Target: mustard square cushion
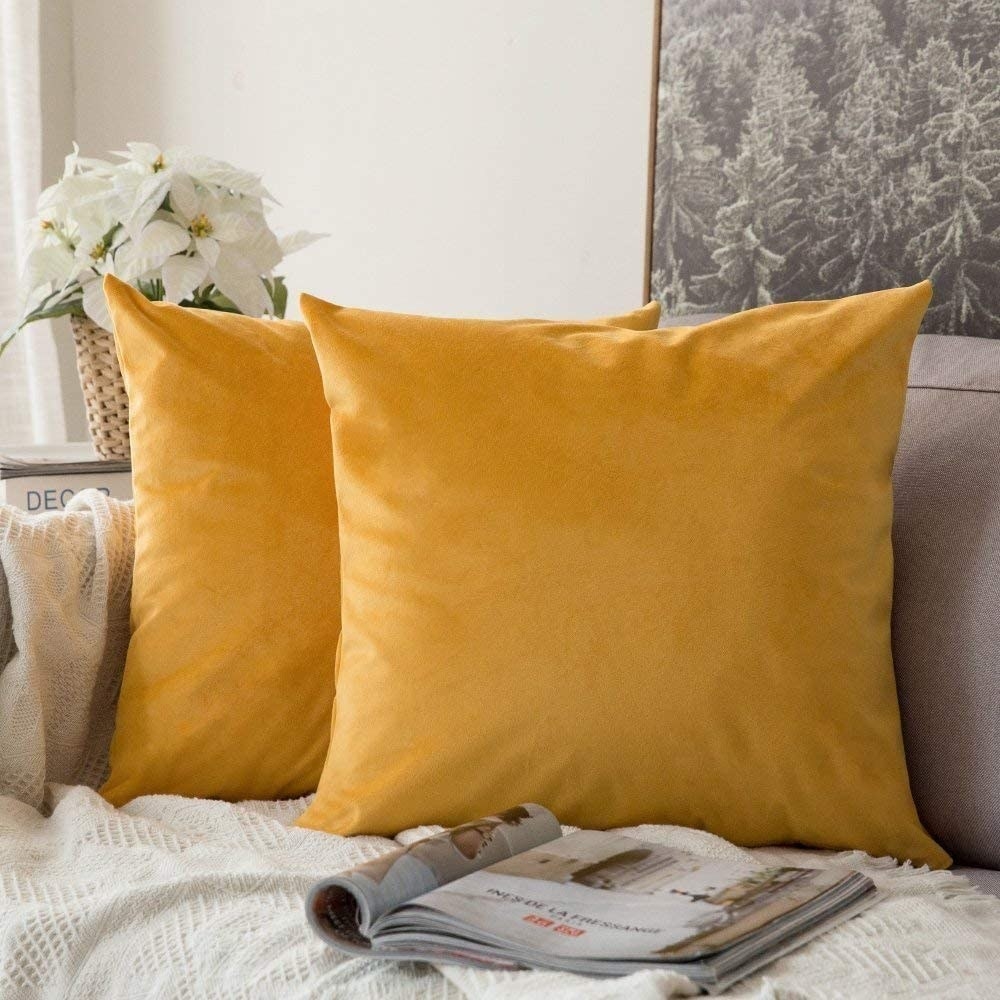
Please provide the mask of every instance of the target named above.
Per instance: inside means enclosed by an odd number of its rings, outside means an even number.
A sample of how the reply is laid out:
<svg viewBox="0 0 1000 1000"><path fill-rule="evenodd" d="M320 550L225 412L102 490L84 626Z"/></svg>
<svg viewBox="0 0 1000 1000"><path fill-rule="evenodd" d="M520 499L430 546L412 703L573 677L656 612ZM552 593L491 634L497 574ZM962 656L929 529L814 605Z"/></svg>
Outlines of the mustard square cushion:
<svg viewBox="0 0 1000 1000"><path fill-rule="evenodd" d="M931 291L927 284L834 301L774 305L691 329L641 333L582 325L441 321L371 313L302 298L331 409L342 566L342 632L330 749L316 798L299 823L339 834L390 834L423 823L454 824L522 800L544 803L565 823L594 828L666 822L704 828L743 845L790 844L865 851L945 867L949 859L921 827L908 786L890 650L892 467L903 410L908 357Z"/></svg>
<svg viewBox="0 0 1000 1000"><path fill-rule="evenodd" d="M151 303L129 286L109 276L104 283L130 403L130 427L136 519L136 550L131 607L132 629L111 750L111 770L102 794L116 805L142 794L165 793L233 800L293 797L315 790L328 746L336 648L340 630L339 556L328 408L314 351L305 325ZM659 320L658 304L607 321L652 330Z"/></svg>

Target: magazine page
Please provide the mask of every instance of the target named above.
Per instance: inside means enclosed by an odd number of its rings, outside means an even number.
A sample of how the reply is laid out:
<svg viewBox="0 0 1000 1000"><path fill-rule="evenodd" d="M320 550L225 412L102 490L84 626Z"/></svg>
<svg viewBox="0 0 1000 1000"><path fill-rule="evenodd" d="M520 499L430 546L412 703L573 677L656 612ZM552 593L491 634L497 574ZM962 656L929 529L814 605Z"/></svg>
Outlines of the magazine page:
<svg viewBox="0 0 1000 1000"><path fill-rule="evenodd" d="M561 837L561 827L554 815L542 806L529 803L450 829L390 852L320 883L311 892L307 906L310 920L323 937L337 938L337 943L364 950L370 947L369 938L373 922L396 906L485 867L540 846Z"/></svg>
<svg viewBox="0 0 1000 1000"><path fill-rule="evenodd" d="M768 937L787 914L804 910L821 898L827 901L842 882L855 895L867 880L846 870L815 870L714 861L613 833L581 831L504 860L434 890L374 922L375 946L397 947L454 935L494 948L498 953L533 961L544 956L561 959L561 965L584 967L595 960L652 964L688 961L715 954L767 927Z"/></svg>

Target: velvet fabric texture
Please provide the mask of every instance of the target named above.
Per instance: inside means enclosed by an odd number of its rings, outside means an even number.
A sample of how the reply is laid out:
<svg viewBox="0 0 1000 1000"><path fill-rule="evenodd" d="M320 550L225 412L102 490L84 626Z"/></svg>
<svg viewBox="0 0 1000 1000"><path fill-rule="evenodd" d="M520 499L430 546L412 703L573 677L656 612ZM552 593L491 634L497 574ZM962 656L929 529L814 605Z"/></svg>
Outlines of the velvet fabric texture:
<svg viewBox="0 0 1000 1000"><path fill-rule="evenodd" d="M115 805L152 792L234 800L299 796L315 789L326 752L340 621L339 564L330 441L318 368L305 326L150 302L126 284L109 277L104 282L129 399L136 540L131 612L132 633L117 711L109 777L101 792Z"/></svg>
<svg viewBox="0 0 1000 1000"><path fill-rule="evenodd" d="M774 305L690 329L640 333L590 326L441 320L366 312L302 297L331 410L342 558L342 632L330 749L316 798L299 823L339 834L390 834L421 823L455 824L523 800L543 803L564 822L594 829L660 822L703 828L743 845L794 843L948 865L948 856L922 829L909 790L890 651L892 466L903 411L908 357L931 291L925 284L834 301Z"/></svg>
<svg viewBox="0 0 1000 1000"><path fill-rule="evenodd" d="M164 793L233 800L295 797L315 790L328 746L336 648L340 630L339 552L328 411L314 350L305 326L150 302L129 286L109 276L104 283L129 400L137 536L131 612L132 631L111 749L111 771L102 793L115 805L145 794ZM659 320L656 303L610 321L652 330Z"/></svg>

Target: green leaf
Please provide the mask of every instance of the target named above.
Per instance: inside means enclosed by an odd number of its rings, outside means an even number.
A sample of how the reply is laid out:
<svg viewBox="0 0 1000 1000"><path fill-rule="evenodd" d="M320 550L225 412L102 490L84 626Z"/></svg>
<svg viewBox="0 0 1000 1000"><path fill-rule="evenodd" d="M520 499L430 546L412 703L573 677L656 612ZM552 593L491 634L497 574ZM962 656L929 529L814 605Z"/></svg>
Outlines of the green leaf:
<svg viewBox="0 0 1000 1000"><path fill-rule="evenodd" d="M21 322L21 327L37 321L56 318L66 315L76 315L81 316L85 315L81 300L63 302L46 309L41 309L32 313Z"/></svg>
<svg viewBox="0 0 1000 1000"><path fill-rule="evenodd" d="M27 315L16 325L7 330L0 338L0 357L19 332L26 326L37 321L52 319L66 315L84 315L81 299L66 300L48 308L39 308Z"/></svg>
<svg viewBox="0 0 1000 1000"><path fill-rule="evenodd" d="M282 276L275 276L272 282L264 280L273 305L273 313L278 318L284 318L287 306L288 294L288 289Z"/></svg>
<svg viewBox="0 0 1000 1000"><path fill-rule="evenodd" d="M240 314L239 308L214 285L209 285L194 298L185 300L179 304L183 307L198 308ZM283 318L287 305L288 290L283 277L277 276L271 281L262 278L272 303L274 314L277 318Z"/></svg>
<svg viewBox="0 0 1000 1000"><path fill-rule="evenodd" d="M239 310L233 302L225 296L213 285L209 285L205 291L195 302L196 307L212 310L235 313L239 313Z"/></svg>
<svg viewBox="0 0 1000 1000"><path fill-rule="evenodd" d="M138 289L145 297L151 301L161 301L163 297L162 292L161 283L156 279L138 280Z"/></svg>
<svg viewBox="0 0 1000 1000"><path fill-rule="evenodd" d="M0 358L2 358L4 352L11 343L22 327L23 324L12 327L7 331L6 331L0 339Z"/></svg>

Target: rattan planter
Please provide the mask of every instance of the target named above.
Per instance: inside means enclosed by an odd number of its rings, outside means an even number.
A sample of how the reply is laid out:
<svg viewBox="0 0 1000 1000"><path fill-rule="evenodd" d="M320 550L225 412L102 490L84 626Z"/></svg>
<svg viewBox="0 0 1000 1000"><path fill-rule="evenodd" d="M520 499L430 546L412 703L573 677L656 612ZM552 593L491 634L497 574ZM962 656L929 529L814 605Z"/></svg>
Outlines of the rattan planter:
<svg viewBox="0 0 1000 1000"><path fill-rule="evenodd" d="M78 370L86 406L89 431L96 450L103 459L130 459L128 399L117 357L113 334L84 317L72 316L71 321L75 344Z"/></svg>

